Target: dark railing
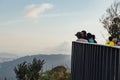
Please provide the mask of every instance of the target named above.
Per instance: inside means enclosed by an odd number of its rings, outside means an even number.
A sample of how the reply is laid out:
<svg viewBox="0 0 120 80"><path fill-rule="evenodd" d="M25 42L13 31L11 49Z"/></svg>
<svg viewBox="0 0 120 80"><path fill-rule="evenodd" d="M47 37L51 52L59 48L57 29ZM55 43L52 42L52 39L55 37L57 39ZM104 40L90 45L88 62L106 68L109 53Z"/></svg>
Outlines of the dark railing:
<svg viewBox="0 0 120 80"><path fill-rule="evenodd" d="M120 80L120 48L107 46L103 45L91 44L75 42L72 42L72 52L71 69L71 75L72 73L71 78L73 80Z"/></svg>

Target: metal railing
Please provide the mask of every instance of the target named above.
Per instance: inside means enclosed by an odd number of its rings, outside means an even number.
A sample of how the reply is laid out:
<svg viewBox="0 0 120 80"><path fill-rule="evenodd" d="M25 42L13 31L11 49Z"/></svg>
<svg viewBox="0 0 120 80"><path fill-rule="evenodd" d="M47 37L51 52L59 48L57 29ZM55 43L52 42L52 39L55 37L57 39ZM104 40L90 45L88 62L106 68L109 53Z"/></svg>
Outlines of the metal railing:
<svg viewBox="0 0 120 80"><path fill-rule="evenodd" d="M82 43L76 42L72 42L72 52L71 69L71 79L74 80L120 80L120 48L107 46L103 45L94 44Z"/></svg>

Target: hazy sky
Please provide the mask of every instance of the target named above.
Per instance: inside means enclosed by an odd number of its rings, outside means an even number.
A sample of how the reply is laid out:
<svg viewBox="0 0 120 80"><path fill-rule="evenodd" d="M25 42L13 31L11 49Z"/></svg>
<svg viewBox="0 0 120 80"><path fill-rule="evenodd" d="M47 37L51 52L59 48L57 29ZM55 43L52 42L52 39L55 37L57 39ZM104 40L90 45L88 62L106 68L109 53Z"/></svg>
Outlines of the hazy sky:
<svg viewBox="0 0 120 80"><path fill-rule="evenodd" d="M112 4L114 0L0 0L0 52L7 52L19 54L32 53L38 53L42 51L54 49L62 47L63 44L64 48L67 44L69 46L71 45L71 41L76 40L76 37L73 35L78 31L85 30L92 33L96 35L96 38L99 43L104 43L104 39L102 35L106 35L106 33L99 20L103 14L104 14L106 9Z"/></svg>

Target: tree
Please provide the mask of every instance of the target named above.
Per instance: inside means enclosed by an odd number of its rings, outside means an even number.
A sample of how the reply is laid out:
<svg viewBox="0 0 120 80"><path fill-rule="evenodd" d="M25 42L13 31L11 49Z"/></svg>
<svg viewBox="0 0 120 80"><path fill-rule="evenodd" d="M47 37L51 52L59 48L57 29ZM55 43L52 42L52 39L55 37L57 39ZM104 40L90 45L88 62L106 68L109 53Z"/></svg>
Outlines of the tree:
<svg viewBox="0 0 120 80"><path fill-rule="evenodd" d="M41 74L40 79L41 80L70 80L70 76L71 76L70 72L68 71L66 67L62 66L57 66L52 69Z"/></svg>
<svg viewBox="0 0 120 80"><path fill-rule="evenodd" d="M25 61L23 63L16 65L18 66L14 68L14 71L16 75L17 80L25 80L25 77L27 73L27 65Z"/></svg>
<svg viewBox="0 0 120 80"><path fill-rule="evenodd" d="M40 60L40 58L38 61L35 57L32 62L33 63L22 62L24 63L18 64L18 66L14 68L14 71L16 75L17 80L38 80L39 78L39 72L40 72L42 68L44 63L45 63L44 60Z"/></svg>
<svg viewBox="0 0 120 80"><path fill-rule="evenodd" d="M114 37L118 37L118 35L120 32L120 2L115 2L110 6L111 7L106 10L106 14L104 14L100 20L102 23L105 29L107 30L110 35Z"/></svg>
<svg viewBox="0 0 120 80"><path fill-rule="evenodd" d="M27 76L29 79L27 80L38 80L39 78L39 73L43 66L44 62L44 60L41 61L40 58L38 61L35 57L30 65L29 63L28 66L28 72Z"/></svg>

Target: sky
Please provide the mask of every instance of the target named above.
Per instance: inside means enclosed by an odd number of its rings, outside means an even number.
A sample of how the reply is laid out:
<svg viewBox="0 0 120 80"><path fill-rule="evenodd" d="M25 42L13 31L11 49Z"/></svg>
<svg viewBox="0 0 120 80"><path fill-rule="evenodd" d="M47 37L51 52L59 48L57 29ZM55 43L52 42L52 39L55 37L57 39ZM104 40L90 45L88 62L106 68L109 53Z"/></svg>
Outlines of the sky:
<svg viewBox="0 0 120 80"><path fill-rule="evenodd" d="M99 20L105 12L108 7L115 1L113 0L0 0L0 52L6 52L15 54L20 55L24 55L42 53L56 50L60 51L64 50L66 51L70 51L72 41L76 40L75 33L82 30L86 30L86 31L96 35L96 40L97 40L99 44L104 44L106 37L104 36L108 35L107 31L104 29L100 21Z"/></svg>

